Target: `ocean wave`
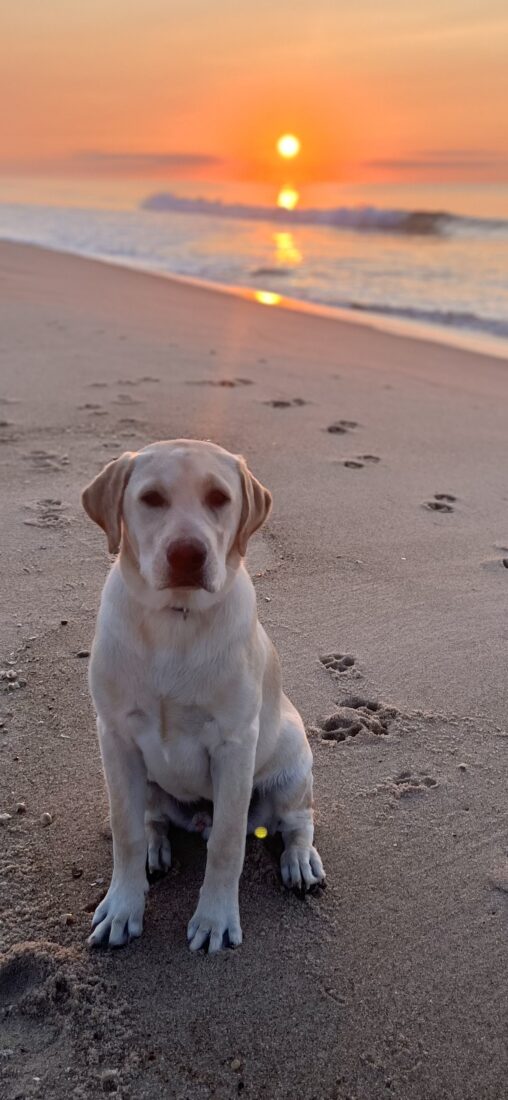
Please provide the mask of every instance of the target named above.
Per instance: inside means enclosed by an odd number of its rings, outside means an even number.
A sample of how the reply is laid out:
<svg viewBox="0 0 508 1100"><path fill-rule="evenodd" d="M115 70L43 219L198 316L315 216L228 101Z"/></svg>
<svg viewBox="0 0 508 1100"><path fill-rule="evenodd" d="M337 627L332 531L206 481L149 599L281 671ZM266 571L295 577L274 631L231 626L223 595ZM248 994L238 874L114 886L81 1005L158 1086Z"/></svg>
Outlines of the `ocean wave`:
<svg viewBox="0 0 508 1100"><path fill-rule="evenodd" d="M502 219L476 218L456 215L445 211L388 209L372 206L284 209L277 207L236 203L229 203L201 198L185 198L166 191L147 196L141 203L141 209L148 211L187 214L253 221L268 221L290 225L323 226L354 231L431 236L508 235L508 220Z"/></svg>
<svg viewBox="0 0 508 1100"><path fill-rule="evenodd" d="M417 322L479 332L503 338L508 338L508 319L494 318L477 314L472 311L426 309L375 303L361 303L354 301L340 304L351 310L409 320Z"/></svg>

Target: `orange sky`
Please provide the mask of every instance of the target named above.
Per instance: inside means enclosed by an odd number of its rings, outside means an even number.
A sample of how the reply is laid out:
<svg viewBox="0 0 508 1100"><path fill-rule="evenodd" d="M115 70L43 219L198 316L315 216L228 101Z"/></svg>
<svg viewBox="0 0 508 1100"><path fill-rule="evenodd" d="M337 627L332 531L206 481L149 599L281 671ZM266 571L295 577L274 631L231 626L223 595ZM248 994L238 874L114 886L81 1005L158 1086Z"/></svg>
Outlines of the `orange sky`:
<svg viewBox="0 0 508 1100"><path fill-rule="evenodd" d="M275 139L282 131L294 131L302 140L302 154L292 170L295 183L326 180L445 179L499 180L508 179L508 4L503 0L430 0L415 6L401 0L255 0L154 0L22 0L0 18L0 94L2 105L0 172L43 171L53 174L115 174L269 180L277 178Z"/></svg>

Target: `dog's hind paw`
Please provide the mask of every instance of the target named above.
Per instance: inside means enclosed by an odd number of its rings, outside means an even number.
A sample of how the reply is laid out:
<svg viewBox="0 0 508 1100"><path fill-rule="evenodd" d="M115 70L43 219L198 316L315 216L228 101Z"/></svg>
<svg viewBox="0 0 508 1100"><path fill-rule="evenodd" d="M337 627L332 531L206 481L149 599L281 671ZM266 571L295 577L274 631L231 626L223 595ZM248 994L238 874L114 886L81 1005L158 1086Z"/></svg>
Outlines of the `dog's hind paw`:
<svg viewBox="0 0 508 1100"><path fill-rule="evenodd" d="M146 829L148 845L148 868L149 874L162 874L170 869L172 861L171 845L167 833L167 826L149 824Z"/></svg>
<svg viewBox="0 0 508 1100"><path fill-rule="evenodd" d="M212 818L210 814L205 811L196 812L191 819L189 831L199 833L206 842L210 836L212 825Z"/></svg>
<svg viewBox="0 0 508 1100"><path fill-rule="evenodd" d="M280 862L282 879L285 886L289 889L296 889L305 892L316 886L323 886L325 879L325 874L322 862L318 852L314 847L300 847L292 843L283 851Z"/></svg>

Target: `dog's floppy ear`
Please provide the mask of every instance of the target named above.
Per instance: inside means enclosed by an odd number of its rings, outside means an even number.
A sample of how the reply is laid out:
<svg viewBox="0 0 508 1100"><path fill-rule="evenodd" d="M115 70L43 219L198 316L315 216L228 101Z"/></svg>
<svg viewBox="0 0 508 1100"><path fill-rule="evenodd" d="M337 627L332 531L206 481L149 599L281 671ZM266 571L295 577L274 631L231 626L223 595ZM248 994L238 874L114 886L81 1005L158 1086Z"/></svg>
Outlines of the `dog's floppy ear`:
<svg viewBox="0 0 508 1100"><path fill-rule="evenodd" d="M121 539L122 507L124 492L132 470L135 452L126 452L117 459L107 464L104 468L84 490L81 497L82 504L89 517L103 529L107 536L109 553L114 555L118 552Z"/></svg>
<svg viewBox="0 0 508 1100"><path fill-rule="evenodd" d="M238 456L238 465L242 489L242 508L240 521L235 541L241 557L245 556L248 541L254 532L266 521L272 506L272 495L251 473L243 457Z"/></svg>

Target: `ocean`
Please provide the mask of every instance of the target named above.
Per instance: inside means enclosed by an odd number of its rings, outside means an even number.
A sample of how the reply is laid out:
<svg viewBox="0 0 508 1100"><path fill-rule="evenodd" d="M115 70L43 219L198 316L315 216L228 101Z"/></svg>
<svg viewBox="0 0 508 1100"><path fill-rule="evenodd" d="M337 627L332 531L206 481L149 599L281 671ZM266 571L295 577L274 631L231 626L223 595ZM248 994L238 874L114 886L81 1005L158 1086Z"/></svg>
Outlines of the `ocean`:
<svg viewBox="0 0 508 1100"><path fill-rule="evenodd" d="M352 311L359 318L392 318L456 335L492 338L502 352L508 348L508 185L422 185L318 186L302 189L299 196L289 185L282 189L282 201L293 209L277 206L277 193L270 187L173 181L169 187L142 180L16 180L0 179L0 239L26 242L149 271L191 278L235 288L249 288L269 305L289 298L335 309Z"/></svg>

